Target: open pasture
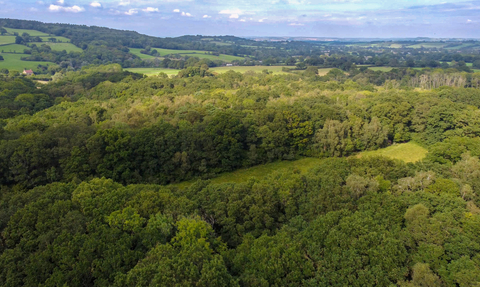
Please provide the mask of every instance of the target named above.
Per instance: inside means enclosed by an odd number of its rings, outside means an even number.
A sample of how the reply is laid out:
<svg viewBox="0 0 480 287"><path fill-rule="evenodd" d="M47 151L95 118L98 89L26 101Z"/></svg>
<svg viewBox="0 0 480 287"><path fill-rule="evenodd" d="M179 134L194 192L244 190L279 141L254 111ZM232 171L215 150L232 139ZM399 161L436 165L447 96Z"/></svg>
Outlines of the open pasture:
<svg viewBox="0 0 480 287"><path fill-rule="evenodd" d="M23 54L25 49L29 49L28 47L24 45L15 44L12 44L8 45L0 46L0 52L5 53L18 53Z"/></svg>
<svg viewBox="0 0 480 287"><path fill-rule="evenodd" d="M5 68L11 70L16 70L22 72L25 68L28 69L36 69L38 65L42 65L55 64L50 62L28 61L22 61L21 58L22 57L28 56L24 54L15 54L1 53L2 57L3 55L4 61L0 61L0 69Z"/></svg>
<svg viewBox="0 0 480 287"><path fill-rule="evenodd" d="M66 50L66 52L80 52L84 51L80 48L70 43L62 43L44 42L35 42L30 44L35 44L38 46L40 46L44 44L50 46L52 50L57 51L61 51Z"/></svg>
<svg viewBox="0 0 480 287"><path fill-rule="evenodd" d="M15 43L15 36L0 36L0 45L10 44Z"/></svg>
<svg viewBox="0 0 480 287"><path fill-rule="evenodd" d="M27 33L31 36L48 36L49 34L42 32L34 30L19 29L9 28L4 27L7 32L8 33L12 35L15 33L17 33L21 36L23 33Z"/></svg>

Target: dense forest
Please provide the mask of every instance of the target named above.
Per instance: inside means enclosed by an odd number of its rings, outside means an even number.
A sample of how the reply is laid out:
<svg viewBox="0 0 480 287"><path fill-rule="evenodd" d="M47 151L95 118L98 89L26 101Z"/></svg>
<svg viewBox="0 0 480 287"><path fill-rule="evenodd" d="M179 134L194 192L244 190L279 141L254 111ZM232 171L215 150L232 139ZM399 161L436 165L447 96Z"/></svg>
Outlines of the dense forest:
<svg viewBox="0 0 480 287"><path fill-rule="evenodd" d="M48 84L35 83L31 78L9 73L0 76L0 286L479 286L480 275L480 76L454 68L418 70L404 67L385 72L352 67L348 73L334 68L323 76L318 75L318 67L311 66L300 72L282 75L248 72L212 73L204 62L195 62L173 78L163 74L149 77L124 71L120 65L86 66L76 71L58 71ZM290 161L306 157L318 157L320 163L306 173L299 170L279 171L238 182L213 183L212 178L222 173L278 161ZM412 141L429 150L424 160L412 163L381 157L358 157L358 152L375 150ZM177 184L191 179L187 186Z"/></svg>

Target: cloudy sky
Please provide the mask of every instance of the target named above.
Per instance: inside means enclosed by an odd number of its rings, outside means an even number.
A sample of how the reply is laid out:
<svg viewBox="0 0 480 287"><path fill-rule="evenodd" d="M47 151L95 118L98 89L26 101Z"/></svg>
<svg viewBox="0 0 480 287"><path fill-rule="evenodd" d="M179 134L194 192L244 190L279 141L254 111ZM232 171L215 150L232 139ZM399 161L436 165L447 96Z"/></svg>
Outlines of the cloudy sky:
<svg viewBox="0 0 480 287"><path fill-rule="evenodd" d="M103 26L127 30L134 30L145 34L164 37L190 34L252 36L305 36L328 37L455 37L480 38L480 1L404 0L264 0L98 0L0 0L0 18L11 18Z"/></svg>

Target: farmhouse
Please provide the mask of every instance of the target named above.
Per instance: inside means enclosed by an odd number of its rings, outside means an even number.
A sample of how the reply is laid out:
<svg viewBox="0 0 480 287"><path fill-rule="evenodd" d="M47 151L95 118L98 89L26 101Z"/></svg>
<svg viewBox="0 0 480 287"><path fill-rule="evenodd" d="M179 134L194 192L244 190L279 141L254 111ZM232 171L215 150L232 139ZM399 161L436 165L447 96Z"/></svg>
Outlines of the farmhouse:
<svg viewBox="0 0 480 287"><path fill-rule="evenodd" d="M34 73L31 69L29 70L24 69L23 74L27 75L25 76L30 76L34 75Z"/></svg>

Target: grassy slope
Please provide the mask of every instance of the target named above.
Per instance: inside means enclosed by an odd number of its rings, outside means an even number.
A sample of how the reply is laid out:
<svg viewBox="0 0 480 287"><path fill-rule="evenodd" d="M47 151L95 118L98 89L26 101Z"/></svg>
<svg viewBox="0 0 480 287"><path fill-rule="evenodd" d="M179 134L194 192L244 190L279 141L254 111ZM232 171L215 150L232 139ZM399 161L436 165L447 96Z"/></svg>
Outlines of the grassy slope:
<svg viewBox="0 0 480 287"><path fill-rule="evenodd" d="M360 153L357 157L378 156L384 156L389 158L402 160L405 162L416 162L424 158L428 151L424 148L413 142L401 144L396 144L383 149L372 151L368 151Z"/></svg>
<svg viewBox="0 0 480 287"><path fill-rule="evenodd" d="M131 54L133 54L137 56L141 59L152 59L159 58L153 56L140 53L141 49L142 50L144 49L136 48L129 48Z"/></svg>
<svg viewBox="0 0 480 287"><path fill-rule="evenodd" d="M45 36L43 37L39 37L41 38L43 42L48 42L49 40L47 39L51 38L55 38L58 41L60 41L64 43L69 43L70 41L70 39L64 37L58 36Z"/></svg>
<svg viewBox="0 0 480 287"><path fill-rule="evenodd" d="M21 60L21 56L22 57L28 56L24 54L5 54L5 53L1 55L3 56L5 60L4 61L0 61L0 69L5 68L11 70L16 70L22 72L24 68L31 69L35 69L40 64L45 65L54 63L49 62L23 61Z"/></svg>
<svg viewBox="0 0 480 287"><path fill-rule="evenodd" d="M127 68L123 70L132 72L144 74L148 76L157 75L162 72L167 74L168 75L177 75L179 71L179 70L174 69L158 68Z"/></svg>
<svg viewBox="0 0 480 287"><path fill-rule="evenodd" d="M15 36L0 36L0 45L10 44L15 43Z"/></svg>
<svg viewBox="0 0 480 287"><path fill-rule="evenodd" d="M213 183L240 182L244 182L251 178L259 178L259 179L279 171L284 172L290 172L294 170L297 170L304 173L318 165L323 160L318 158L305 158L293 161L280 161L238 170L232 172L224 173L210 180ZM389 158L402 160L405 162L415 162L424 158L428 151L422 147L414 143L410 142L411 143L398 144L382 149L360 153L355 157L374 156L383 156ZM182 188L186 188L196 181L192 180L172 185Z"/></svg>
<svg viewBox="0 0 480 287"><path fill-rule="evenodd" d="M66 50L66 52L71 52L71 51L76 52L80 52L84 51L80 48L70 43L61 43L43 42L36 42L30 44L35 44L38 46L42 46L40 45L45 44L51 47L52 50L57 51L61 51Z"/></svg>
<svg viewBox="0 0 480 287"><path fill-rule="evenodd" d="M31 36L48 36L48 34L38 31L34 30L16 29L11 28L7 28L5 27L8 33L13 35L14 32L17 32L20 36L24 33L28 33Z"/></svg>
<svg viewBox="0 0 480 287"><path fill-rule="evenodd" d="M0 46L0 52L2 51L6 53L18 53L23 54L23 53L25 49L29 49L28 47L24 45L14 44L9 44L11 45Z"/></svg>

